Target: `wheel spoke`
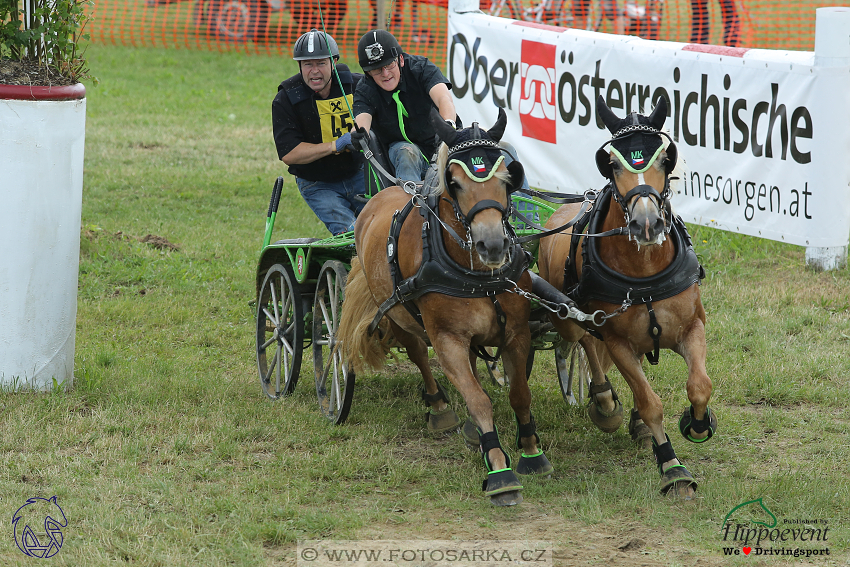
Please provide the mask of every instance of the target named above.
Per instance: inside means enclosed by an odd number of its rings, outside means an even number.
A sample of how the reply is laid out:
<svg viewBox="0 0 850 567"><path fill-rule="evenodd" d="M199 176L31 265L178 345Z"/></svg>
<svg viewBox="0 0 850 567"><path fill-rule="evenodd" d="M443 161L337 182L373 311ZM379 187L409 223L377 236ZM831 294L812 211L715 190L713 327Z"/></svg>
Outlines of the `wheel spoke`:
<svg viewBox="0 0 850 567"><path fill-rule="evenodd" d="M278 359L278 352L277 350L272 358L271 363L267 370L267 374L263 376L264 383L270 383L272 375L277 365Z"/></svg>
<svg viewBox="0 0 850 567"><path fill-rule="evenodd" d="M281 369L283 365L280 361L282 349L279 346L276 352L276 358L278 362L276 365L276 380L275 395L278 395L281 391Z"/></svg>
<svg viewBox="0 0 850 567"><path fill-rule="evenodd" d="M275 289L275 283L272 279L269 286L271 295L271 303L273 307L274 313L273 317L270 316L276 326L279 324L280 319L278 309L278 304L277 295Z"/></svg>
<svg viewBox="0 0 850 567"><path fill-rule="evenodd" d="M338 410L341 406L341 393L340 389L341 365L338 361L338 354L332 352L331 356L333 363L333 381L332 379L333 392L332 399L334 403L334 407Z"/></svg>
<svg viewBox="0 0 850 567"><path fill-rule="evenodd" d="M278 321L273 314L272 315L264 305L262 308L263 312L269 321L271 321L274 326L278 326Z"/></svg>

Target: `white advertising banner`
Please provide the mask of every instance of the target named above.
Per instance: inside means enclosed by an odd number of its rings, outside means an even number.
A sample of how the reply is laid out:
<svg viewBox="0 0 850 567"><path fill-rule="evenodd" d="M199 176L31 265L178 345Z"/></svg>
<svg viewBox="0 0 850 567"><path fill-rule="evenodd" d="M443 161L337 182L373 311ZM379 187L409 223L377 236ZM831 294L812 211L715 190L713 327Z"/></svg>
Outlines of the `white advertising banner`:
<svg viewBox="0 0 850 567"><path fill-rule="evenodd" d="M611 137L596 113L596 97L601 94L610 108L621 118L631 111L649 112L661 95L669 101L666 126L687 166L673 201L676 212L689 222L810 247L846 246L850 232L850 60L829 59L826 65L816 65L815 53L746 49L663 42L540 25L487 16L476 12L460 14L449 11L447 78L452 82L458 113L465 125L477 120L486 129L496 120L499 105L509 114L505 140L515 145L532 187L564 192L582 192L589 188L600 189L606 182L596 168L594 154Z"/></svg>

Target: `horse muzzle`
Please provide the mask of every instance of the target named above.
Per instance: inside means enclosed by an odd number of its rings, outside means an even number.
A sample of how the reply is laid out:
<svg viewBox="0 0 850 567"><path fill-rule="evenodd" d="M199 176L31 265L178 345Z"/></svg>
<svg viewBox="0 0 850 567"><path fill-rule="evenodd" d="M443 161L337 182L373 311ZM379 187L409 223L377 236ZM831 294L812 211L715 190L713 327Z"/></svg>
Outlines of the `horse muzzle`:
<svg viewBox="0 0 850 567"><path fill-rule="evenodd" d="M667 225L663 210L656 200L649 196L636 196L628 207L629 221L627 226L629 237L637 241L638 245L645 246L664 243L667 230Z"/></svg>
<svg viewBox="0 0 850 567"><path fill-rule="evenodd" d="M482 263L487 267L492 269L496 269L507 263L510 246L510 242L500 218L500 221L496 224L489 223L487 224L476 222L471 226L471 234L474 247Z"/></svg>

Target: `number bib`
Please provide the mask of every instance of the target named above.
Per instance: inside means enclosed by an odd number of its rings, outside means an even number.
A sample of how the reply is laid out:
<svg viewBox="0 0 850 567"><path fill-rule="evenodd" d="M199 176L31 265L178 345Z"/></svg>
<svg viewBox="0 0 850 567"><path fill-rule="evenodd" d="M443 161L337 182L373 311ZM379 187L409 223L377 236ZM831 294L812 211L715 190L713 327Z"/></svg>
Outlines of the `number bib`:
<svg viewBox="0 0 850 567"><path fill-rule="evenodd" d="M322 142L327 143L335 140L339 138L349 131L349 128L352 124L349 108L353 103L353 95L350 94L343 97L330 98L325 100L315 100L316 104L321 126ZM347 105L344 99L349 100Z"/></svg>

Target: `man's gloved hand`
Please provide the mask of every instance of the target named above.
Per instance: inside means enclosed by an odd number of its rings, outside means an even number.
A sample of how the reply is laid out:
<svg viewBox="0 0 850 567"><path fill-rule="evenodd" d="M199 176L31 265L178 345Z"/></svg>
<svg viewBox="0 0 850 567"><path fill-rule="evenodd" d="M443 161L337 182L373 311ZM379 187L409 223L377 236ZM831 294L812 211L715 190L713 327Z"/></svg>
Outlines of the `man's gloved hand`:
<svg viewBox="0 0 850 567"><path fill-rule="evenodd" d="M336 140L336 152L340 153L349 149L349 146L352 146L352 135L350 132L345 134Z"/></svg>
<svg viewBox="0 0 850 567"><path fill-rule="evenodd" d="M351 143L358 152L362 149L361 140L367 140L368 136L368 132L363 128L354 126L356 127L349 133L350 135Z"/></svg>

